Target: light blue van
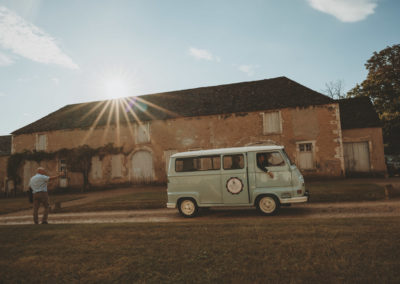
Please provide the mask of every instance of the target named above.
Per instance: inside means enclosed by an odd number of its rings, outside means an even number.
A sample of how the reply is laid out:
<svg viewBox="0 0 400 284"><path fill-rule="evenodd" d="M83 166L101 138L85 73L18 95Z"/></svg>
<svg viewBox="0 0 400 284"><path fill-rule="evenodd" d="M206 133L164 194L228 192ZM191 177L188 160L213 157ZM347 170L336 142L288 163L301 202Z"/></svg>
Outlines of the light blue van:
<svg viewBox="0 0 400 284"><path fill-rule="evenodd" d="M250 146L248 147L226 148L196 151L178 153L171 156L168 171L168 208L177 208L184 217L193 217L197 215L199 207L238 206L256 206L263 215L273 215L278 211L281 205L288 205L293 203L308 202L309 194L305 188L304 179L297 167L290 161L282 146Z"/></svg>

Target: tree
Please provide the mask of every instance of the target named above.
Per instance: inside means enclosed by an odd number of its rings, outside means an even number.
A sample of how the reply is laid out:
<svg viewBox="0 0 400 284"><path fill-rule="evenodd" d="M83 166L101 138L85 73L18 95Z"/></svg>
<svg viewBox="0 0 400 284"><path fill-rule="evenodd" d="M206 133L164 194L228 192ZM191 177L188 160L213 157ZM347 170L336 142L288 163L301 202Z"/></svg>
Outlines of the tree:
<svg viewBox="0 0 400 284"><path fill-rule="evenodd" d="M389 46L379 52L374 52L372 57L368 60L365 66L368 71L367 77L360 85L358 84L346 94L350 97L366 96L370 98L374 105L378 113L383 124L384 139L387 153L400 153L400 43L392 46Z"/></svg>
<svg viewBox="0 0 400 284"><path fill-rule="evenodd" d="M330 81L330 82L325 84L326 88L326 89L322 91L325 94L333 99L342 99L346 97L345 93L344 92L344 84L342 80L337 80L336 82Z"/></svg>

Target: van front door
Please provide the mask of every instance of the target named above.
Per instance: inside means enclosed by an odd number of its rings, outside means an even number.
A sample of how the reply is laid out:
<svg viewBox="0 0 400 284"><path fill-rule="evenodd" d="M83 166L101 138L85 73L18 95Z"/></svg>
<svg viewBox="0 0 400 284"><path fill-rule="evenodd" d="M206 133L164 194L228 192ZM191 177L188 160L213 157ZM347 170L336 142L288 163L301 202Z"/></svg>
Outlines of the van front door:
<svg viewBox="0 0 400 284"><path fill-rule="evenodd" d="M223 155L223 167L222 172L221 185L223 200L223 204L247 204L250 202L249 199L247 170L247 162L245 158L245 154L232 154L228 155Z"/></svg>
<svg viewBox="0 0 400 284"><path fill-rule="evenodd" d="M258 188L269 188L282 190L286 190L290 194L292 189L291 186L291 173L289 169L289 165L285 161L282 155L279 151L271 151L269 152L258 152L256 155L256 168L255 166L256 186Z"/></svg>

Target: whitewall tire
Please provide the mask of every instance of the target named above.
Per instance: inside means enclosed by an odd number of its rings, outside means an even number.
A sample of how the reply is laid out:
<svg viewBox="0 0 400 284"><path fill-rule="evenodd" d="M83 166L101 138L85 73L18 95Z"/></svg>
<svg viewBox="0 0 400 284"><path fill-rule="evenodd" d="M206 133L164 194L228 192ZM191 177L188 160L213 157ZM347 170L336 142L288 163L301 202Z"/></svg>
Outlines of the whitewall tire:
<svg viewBox="0 0 400 284"><path fill-rule="evenodd" d="M185 217L189 218L194 217L197 215L198 211L198 207L196 203L193 199L187 198L180 200L178 208L180 213Z"/></svg>
<svg viewBox="0 0 400 284"><path fill-rule="evenodd" d="M279 200L278 202L277 198L271 195L266 195L259 198L257 204L257 208L261 214L262 213L264 215L272 215L276 214L280 207Z"/></svg>

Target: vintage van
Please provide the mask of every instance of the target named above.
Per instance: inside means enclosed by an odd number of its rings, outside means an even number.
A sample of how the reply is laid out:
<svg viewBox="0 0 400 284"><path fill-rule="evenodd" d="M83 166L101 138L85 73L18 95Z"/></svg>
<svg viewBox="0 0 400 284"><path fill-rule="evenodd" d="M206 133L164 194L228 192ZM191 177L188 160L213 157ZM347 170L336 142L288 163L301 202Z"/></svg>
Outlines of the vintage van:
<svg viewBox="0 0 400 284"><path fill-rule="evenodd" d="M281 205L287 205L294 203L307 202L309 197L308 192L305 188L304 179L297 167L290 161L282 146L250 146L248 147L225 148L177 153L170 157L168 173L168 208L177 208L184 217L195 217L200 207L237 206L255 206L263 215L273 215L278 211Z"/></svg>

